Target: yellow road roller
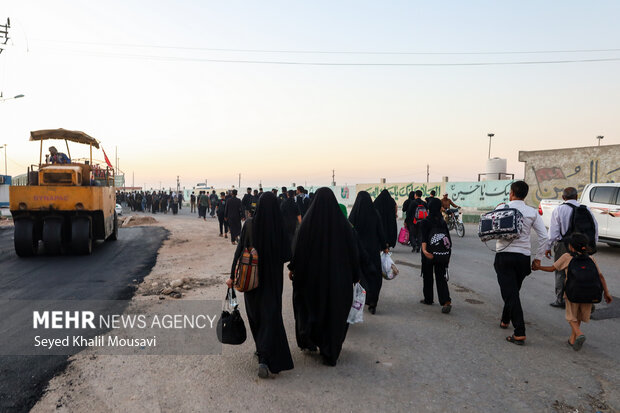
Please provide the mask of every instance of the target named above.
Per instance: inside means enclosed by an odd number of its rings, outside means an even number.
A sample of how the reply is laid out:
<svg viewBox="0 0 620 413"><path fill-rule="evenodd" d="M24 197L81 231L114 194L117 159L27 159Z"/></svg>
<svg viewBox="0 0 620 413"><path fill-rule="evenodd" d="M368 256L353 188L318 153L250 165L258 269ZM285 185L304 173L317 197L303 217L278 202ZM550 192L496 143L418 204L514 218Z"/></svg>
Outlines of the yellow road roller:
<svg viewBox="0 0 620 413"><path fill-rule="evenodd" d="M41 240L46 254L55 255L71 251L77 254L91 254L94 240L116 240L118 233L114 179L114 170L106 159L106 164L93 164L93 148L99 149L99 142L83 132L60 129L32 131L30 135L30 141L40 141L40 151L39 164L28 168L26 185L9 187L10 209L14 222L14 247L18 256L23 257L36 255ZM69 148L69 141L90 146L89 157L82 161L72 160ZM52 145L49 149L49 154L44 156L44 140L64 140L67 150L67 154L60 152Z"/></svg>

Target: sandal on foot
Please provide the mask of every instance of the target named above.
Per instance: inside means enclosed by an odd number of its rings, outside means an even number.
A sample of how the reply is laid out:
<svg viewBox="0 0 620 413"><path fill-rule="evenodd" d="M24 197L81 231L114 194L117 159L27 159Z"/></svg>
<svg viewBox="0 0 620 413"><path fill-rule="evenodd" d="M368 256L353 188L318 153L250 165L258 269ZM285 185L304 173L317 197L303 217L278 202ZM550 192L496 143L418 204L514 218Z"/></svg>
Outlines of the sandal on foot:
<svg viewBox="0 0 620 413"><path fill-rule="evenodd" d="M573 348L575 351L579 351L582 347L586 339L585 335L580 335L575 339L575 343L573 344Z"/></svg>
<svg viewBox="0 0 620 413"><path fill-rule="evenodd" d="M500 321L500 328L503 329L508 329L509 325L509 322L508 324L504 324L504 323Z"/></svg>
<svg viewBox="0 0 620 413"><path fill-rule="evenodd" d="M506 337L506 341L517 345L521 345L521 346L525 344L525 339L516 339L514 335Z"/></svg>
<svg viewBox="0 0 620 413"><path fill-rule="evenodd" d="M444 314L449 314L451 310L452 307L451 304L447 304L443 306L442 307L441 312Z"/></svg>

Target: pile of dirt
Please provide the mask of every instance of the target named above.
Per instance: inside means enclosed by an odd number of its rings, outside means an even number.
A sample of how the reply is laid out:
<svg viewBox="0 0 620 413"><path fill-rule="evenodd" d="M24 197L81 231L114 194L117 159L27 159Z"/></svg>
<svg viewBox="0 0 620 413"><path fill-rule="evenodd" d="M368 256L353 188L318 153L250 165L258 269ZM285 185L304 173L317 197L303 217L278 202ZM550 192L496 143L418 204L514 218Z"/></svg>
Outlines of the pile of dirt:
<svg viewBox="0 0 620 413"><path fill-rule="evenodd" d="M188 290L192 290L198 288L206 288L215 285L222 285L221 277L214 276L214 277L200 279L185 277L178 279L171 280L155 279L143 282L139 287L138 292L141 296L159 295L161 299L165 299L164 295L173 298L181 298L187 294Z"/></svg>
<svg viewBox="0 0 620 413"><path fill-rule="evenodd" d="M148 216L129 216L124 219L121 223L121 227L128 227L139 226L146 225L155 224L159 222L152 217Z"/></svg>

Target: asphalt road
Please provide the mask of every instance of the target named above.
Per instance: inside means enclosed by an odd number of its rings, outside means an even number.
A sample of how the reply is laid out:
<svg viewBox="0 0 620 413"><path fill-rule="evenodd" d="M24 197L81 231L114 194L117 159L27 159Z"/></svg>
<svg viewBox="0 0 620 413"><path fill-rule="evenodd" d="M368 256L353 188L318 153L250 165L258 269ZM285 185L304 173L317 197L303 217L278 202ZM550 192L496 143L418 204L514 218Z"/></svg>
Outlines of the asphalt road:
<svg viewBox="0 0 620 413"><path fill-rule="evenodd" d="M376 314L406 313L412 317L411 349L403 351L402 359L411 360L418 370L412 374L412 383L429 383L423 398L427 400L426 408L433 411L477 410L551 411L555 399L559 404L557 411L569 411L561 406L588 406L587 411L619 411L620 407L620 301L620 276L617 265L620 255L620 249L601 244L595 257L606 278L614 303L598 305L592 320L581 327L588 339L580 352L575 352L565 344L570 332L564 311L548 306L554 300L554 274L536 271L525 279L521 292L528 339L526 346L517 348L503 339L513 331L498 329L503 304L493 267L494 253L478 240L475 225L466 225L466 236L460 239L453 233L453 253L450 265L450 289L453 307L450 316L442 317L438 303L430 308L417 303L421 298L420 257L407 247L397 245L392 256L402 271L396 281L385 281ZM395 336L392 326L380 332L386 337ZM402 306L404 297L410 297L408 305ZM411 373L402 371L402 381ZM352 328L352 338L358 329Z"/></svg>
<svg viewBox="0 0 620 413"><path fill-rule="evenodd" d="M160 227L134 227L120 230L117 242L98 242L91 256L62 256L54 257L40 256L24 259L16 256L13 247L13 229L0 229L0 317L4 318L16 310L8 300L119 300L131 298L135 289L135 284L143 279L155 264L158 250L167 235L167 231ZM67 366L67 356L0 356L0 411L28 411L38 400L49 380ZM12 329L18 330L31 322L30 318L12 320Z"/></svg>

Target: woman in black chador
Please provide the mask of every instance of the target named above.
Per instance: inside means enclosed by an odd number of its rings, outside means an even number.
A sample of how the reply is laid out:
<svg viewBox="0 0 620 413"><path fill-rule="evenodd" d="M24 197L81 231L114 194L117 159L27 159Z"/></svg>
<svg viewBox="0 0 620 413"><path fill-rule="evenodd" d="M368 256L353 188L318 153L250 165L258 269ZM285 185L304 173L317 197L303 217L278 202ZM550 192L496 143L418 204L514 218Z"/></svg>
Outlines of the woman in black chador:
<svg viewBox="0 0 620 413"><path fill-rule="evenodd" d="M284 230L282 216L277 198L270 192L266 192L260 197L254 218L247 220L241 232L241 239L236 250L231 271L231 278L228 282L230 287L237 263L245 247L251 245L256 249L258 256L258 274L259 282L258 287L244 294L245 303L249 324L256 346L259 364L258 376L262 378L268 377L269 373L278 373L284 370L290 370L294 367L282 318L283 264L290 260L291 253L289 239Z"/></svg>
<svg viewBox="0 0 620 413"><path fill-rule="evenodd" d="M356 239L352 228L342 213L333 192L328 188L320 188L315 194L312 204L303 219L295 240L295 250L289 267L291 271L290 276L293 282L293 302L295 315L297 344L302 349L314 351L318 345L325 364L332 366L336 365L348 328L347 320L353 298L353 284L359 280L360 262Z"/></svg>
<svg viewBox="0 0 620 413"><path fill-rule="evenodd" d="M370 312L375 314L382 282L381 259L380 255L381 251L388 251L388 248L383 227L379 213L374 207L369 192L362 191L357 194L356 200L352 209L349 219L355 230L359 239L361 245L368 257L368 265L362 266L362 274L361 283L366 291L366 303Z"/></svg>
<svg viewBox="0 0 620 413"><path fill-rule="evenodd" d="M387 189L384 189L374 201L374 205L380 215L382 223L385 233L387 245L392 248L396 245L397 237L397 214L398 208L396 203Z"/></svg>

